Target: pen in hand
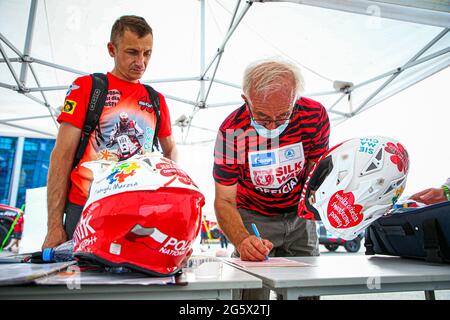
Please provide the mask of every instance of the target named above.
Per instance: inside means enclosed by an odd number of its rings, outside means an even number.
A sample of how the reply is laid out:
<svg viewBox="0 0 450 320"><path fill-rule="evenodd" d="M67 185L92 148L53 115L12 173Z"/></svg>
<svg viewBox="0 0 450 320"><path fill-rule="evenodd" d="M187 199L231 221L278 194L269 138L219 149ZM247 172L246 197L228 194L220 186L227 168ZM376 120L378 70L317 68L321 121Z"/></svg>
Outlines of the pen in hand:
<svg viewBox="0 0 450 320"><path fill-rule="evenodd" d="M258 230L255 224L253 222L251 225L254 233L257 238L262 242L262 239ZM268 256L267 257L266 255L265 260L268 260Z"/></svg>

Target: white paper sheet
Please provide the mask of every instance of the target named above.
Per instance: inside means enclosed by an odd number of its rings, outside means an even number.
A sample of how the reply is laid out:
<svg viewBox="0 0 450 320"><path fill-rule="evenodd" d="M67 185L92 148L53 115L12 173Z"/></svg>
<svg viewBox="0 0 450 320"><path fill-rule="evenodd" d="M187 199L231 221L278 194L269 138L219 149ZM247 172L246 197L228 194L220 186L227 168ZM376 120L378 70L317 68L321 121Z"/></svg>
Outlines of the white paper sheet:
<svg viewBox="0 0 450 320"><path fill-rule="evenodd" d="M291 260L285 258L279 257L271 257L267 260L254 262L255 261L243 261L239 258L230 258L225 260L231 263L244 268L259 267L309 267L314 266L307 263Z"/></svg>

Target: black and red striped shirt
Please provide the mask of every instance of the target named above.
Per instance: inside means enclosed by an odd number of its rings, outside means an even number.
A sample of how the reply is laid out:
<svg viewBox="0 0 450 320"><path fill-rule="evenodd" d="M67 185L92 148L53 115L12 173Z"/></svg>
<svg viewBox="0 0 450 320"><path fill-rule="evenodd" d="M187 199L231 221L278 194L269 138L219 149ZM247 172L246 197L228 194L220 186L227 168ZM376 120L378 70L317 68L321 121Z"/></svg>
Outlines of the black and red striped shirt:
<svg viewBox="0 0 450 320"><path fill-rule="evenodd" d="M324 107L316 101L303 97L297 101L288 125L278 138L268 139L258 135L250 123L250 115L245 104L230 114L221 125L217 136L214 154L215 159L213 175L216 182L228 186L237 184L237 207L255 211L266 215L270 215L296 211L300 197L301 190L306 178L306 172L305 168L308 161L316 161L328 149L330 126L328 115Z"/></svg>

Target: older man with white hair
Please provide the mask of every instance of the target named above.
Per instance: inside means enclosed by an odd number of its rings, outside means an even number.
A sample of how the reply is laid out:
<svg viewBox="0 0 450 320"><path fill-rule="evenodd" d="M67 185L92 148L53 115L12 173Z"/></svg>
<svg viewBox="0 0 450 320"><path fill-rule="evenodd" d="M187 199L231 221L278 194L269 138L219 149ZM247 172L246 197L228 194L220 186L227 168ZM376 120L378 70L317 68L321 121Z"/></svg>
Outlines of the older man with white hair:
<svg viewBox="0 0 450 320"><path fill-rule="evenodd" d="M297 67L289 62L278 60L266 60L254 63L247 68L244 75L242 97L245 103L226 118L219 129L215 149L215 160L213 172L215 183L215 209L218 222L224 233L236 248L234 255L248 261L263 261L268 256L306 256L319 254L315 222L298 218L297 211L300 194L308 173L314 163L328 149L330 124L326 110L321 104L313 100L299 96L304 87L303 79ZM256 292L249 291L243 295L243 299L254 299L269 298L269 290Z"/></svg>

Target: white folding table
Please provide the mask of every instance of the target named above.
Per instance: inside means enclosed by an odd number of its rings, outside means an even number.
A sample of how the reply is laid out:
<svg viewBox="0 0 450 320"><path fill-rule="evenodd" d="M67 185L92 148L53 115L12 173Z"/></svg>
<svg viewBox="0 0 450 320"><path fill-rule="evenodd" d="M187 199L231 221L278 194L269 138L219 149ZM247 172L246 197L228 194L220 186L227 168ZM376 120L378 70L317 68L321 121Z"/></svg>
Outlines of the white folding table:
<svg viewBox="0 0 450 320"><path fill-rule="evenodd" d="M294 257L287 258L307 263L313 265L306 267L249 267L240 269L261 279L264 287L268 288L282 295L284 299L296 299L303 296L335 295L369 293L413 291L425 291L427 298L433 298L435 290L450 289L450 265L428 263L424 261L385 256L376 256L350 255L342 256Z"/></svg>

